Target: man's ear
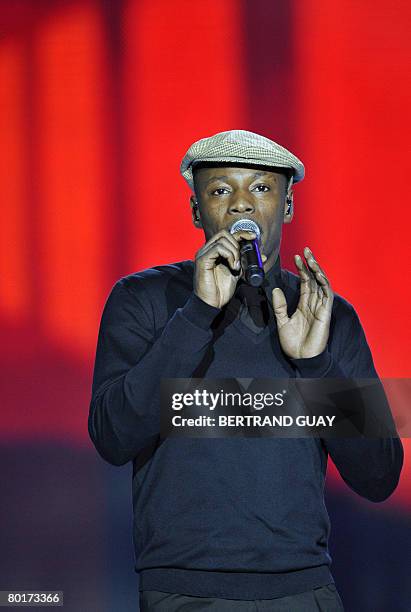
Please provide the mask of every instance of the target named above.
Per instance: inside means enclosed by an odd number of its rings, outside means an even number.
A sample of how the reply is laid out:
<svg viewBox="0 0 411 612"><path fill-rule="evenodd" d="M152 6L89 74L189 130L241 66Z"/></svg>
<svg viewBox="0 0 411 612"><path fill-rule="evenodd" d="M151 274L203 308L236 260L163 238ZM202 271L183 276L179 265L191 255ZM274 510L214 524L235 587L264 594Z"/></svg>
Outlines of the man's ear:
<svg viewBox="0 0 411 612"><path fill-rule="evenodd" d="M287 191L285 202L284 215L283 222L285 223L289 223L292 221L294 212L293 195L291 188Z"/></svg>
<svg viewBox="0 0 411 612"><path fill-rule="evenodd" d="M196 198L193 194L190 198L190 204L192 211L192 216L193 224L194 224L196 228L202 229L202 224L200 215L199 206Z"/></svg>

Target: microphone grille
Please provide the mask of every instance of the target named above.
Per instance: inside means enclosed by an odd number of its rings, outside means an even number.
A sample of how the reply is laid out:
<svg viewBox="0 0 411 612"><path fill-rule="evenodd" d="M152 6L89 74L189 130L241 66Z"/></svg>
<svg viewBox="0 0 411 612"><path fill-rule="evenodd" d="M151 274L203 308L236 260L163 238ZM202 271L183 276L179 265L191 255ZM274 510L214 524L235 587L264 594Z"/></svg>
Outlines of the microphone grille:
<svg viewBox="0 0 411 612"><path fill-rule="evenodd" d="M260 229L257 223L252 220L245 218L238 220L234 222L230 229L230 233L233 234L237 232L242 230L251 231L255 233L258 241L260 238L260 233L261 235Z"/></svg>

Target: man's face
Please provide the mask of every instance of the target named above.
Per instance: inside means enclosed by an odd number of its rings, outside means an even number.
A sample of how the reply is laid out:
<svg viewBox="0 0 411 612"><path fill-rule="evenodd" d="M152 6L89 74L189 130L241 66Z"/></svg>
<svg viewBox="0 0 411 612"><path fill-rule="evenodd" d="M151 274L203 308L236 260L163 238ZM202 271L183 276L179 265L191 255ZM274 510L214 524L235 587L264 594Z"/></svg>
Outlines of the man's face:
<svg viewBox="0 0 411 612"><path fill-rule="evenodd" d="M261 243L262 251L268 258L264 268L269 269L276 260L280 247L281 239L282 223L291 221L292 215L285 216L285 202L287 182L287 177L283 174L261 167L247 167L218 166L198 168L194 170L194 183L200 221L194 224L203 229L207 241L221 229L229 229L236 220L242 218L251 219L257 223L261 230ZM196 200L193 196L191 204Z"/></svg>

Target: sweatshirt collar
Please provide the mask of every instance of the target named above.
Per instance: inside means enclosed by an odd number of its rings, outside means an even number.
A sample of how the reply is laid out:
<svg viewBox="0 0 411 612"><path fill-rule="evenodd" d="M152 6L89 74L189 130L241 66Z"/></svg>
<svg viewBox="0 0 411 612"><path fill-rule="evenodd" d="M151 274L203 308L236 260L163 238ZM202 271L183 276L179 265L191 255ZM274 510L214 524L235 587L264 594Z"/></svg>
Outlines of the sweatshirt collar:
<svg viewBox="0 0 411 612"><path fill-rule="evenodd" d="M249 297L249 299L254 299L252 296L254 295L258 302L257 296L262 296L265 294L269 304L272 305L272 292L274 288L279 287L284 291L281 269L281 261L279 254L275 263L265 275L264 280L260 288L253 288L250 286L246 286L245 290ZM240 280L235 293L242 293L241 287L244 287L246 284L244 280Z"/></svg>

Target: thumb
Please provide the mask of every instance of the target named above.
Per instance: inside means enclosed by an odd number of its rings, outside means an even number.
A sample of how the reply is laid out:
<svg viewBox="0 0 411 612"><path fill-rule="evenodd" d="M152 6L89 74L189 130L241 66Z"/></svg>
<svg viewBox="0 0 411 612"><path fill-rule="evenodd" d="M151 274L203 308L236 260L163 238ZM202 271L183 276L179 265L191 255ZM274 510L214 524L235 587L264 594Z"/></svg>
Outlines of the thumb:
<svg viewBox="0 0 411 612"><path fill-rule="evenodd" d="M278 325L283 325L287 322L289 318L287 312L287 304L285 296L282 290L278 288L274 288L272 292L272 299L274 311L277 321Z"/></svg>

